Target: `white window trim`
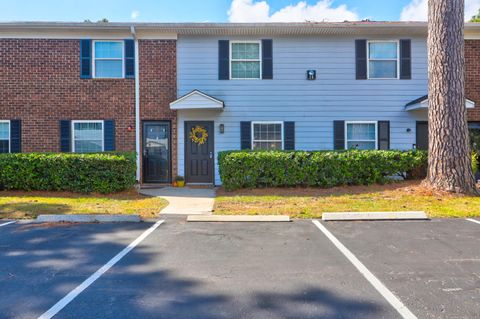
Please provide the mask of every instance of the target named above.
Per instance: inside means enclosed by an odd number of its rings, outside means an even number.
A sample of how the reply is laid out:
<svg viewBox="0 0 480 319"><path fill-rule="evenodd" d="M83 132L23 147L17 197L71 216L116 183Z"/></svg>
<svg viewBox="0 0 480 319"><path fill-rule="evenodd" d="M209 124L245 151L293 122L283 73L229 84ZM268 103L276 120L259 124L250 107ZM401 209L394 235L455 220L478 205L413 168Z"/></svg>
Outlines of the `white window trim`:
<svg viewBox="0 0 480 319"><path fill-rule="evenodd" d="M367 41L367 79L374 80L379 80L400 79L400 41L398 40L371 40ZM397 56L396 60L397 64L397 73L396 71L397 76L396 77L376 78L371 78L370 75L370 61L394 61L394 59L370 59L369 55L370 47L369 43L396 43L397 49Z"/></svg>
<svg viewBox="0 0 480 319"><path fill-rule="evenodd" d="M349 149L348 146L348 124L375 124L375 150L379 149L378 148L378 121L345 121L344 126L344 147L347 151ZM355 140L353 141L362 142L372 142L372 140Z"/></svg>
<svg viewBox="0 0 480 319"><path fill-rule="evenodd" d="M103 79L118 79L125 78L125 52L124 41L114 40L94 40L92 44L92 78ZM98 42L110 42L121 43L122 45L122 58L121 56L122 64L122 76L120 77L97 77L96 74L96 68L95 70L96 63L94 63L98 60L120 60L120 58L96 58L95 45Z"/></svg>
<svg viewBox="0 0 480 319"><path fill-rule="evenodd" d="M261 80L262 78L262 63L263 65L262 57L262 42L259 40L245 40L241 41L230 41L229 54L229 76L230 80ZM243 62L241 61L248 62L259 62L259 66L260 70L258 78L236 78L232 77L232 62L238 62L236 61ZM259 59L233 59L233 44L237 44L240 43L252 43L259 44Z"/></svg>
<svg viewBox="0 0 480 319"><path fill-rule="evenodd" d="M0 123L8 123L9 127L9 131L8 144L8 153L11 153L11 121L9 120L0 120ZM4 140L6 139L1 139Z"/></svg>
<svg viewBox="0 0 480 319"><path fill-rule="evenodd" d="M281 149L284 150L284 122L282 121L252 121L251 124L251 149L254 150L254 142L278 142L278 140L255 140L254 137L254 128L255 124L281 124Z"/></svg>
<svg viewBox="0 0 480 319"><path fill-rule="evenodd" d="M102 151L100 152L104 152L105 151L104 138L104 132L105 128L104 121L102 120L73 120L71 123L71 145L72 153L75 153L75 132L74 125L77 123L101 123L102 125L102 136L101 134L102 142Z"/></svg>

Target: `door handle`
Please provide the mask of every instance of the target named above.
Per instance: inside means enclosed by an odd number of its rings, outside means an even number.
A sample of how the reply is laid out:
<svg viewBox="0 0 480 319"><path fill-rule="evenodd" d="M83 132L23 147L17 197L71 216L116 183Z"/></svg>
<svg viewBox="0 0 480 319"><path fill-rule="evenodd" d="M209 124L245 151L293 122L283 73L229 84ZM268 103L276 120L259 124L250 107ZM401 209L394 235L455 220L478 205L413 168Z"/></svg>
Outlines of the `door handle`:
<svg viewBox="0 0 480 319"><path fill-rule="evenodd" d="M209 158L212 159L213 157L213 152L210 152L209 154Z"/></svg>

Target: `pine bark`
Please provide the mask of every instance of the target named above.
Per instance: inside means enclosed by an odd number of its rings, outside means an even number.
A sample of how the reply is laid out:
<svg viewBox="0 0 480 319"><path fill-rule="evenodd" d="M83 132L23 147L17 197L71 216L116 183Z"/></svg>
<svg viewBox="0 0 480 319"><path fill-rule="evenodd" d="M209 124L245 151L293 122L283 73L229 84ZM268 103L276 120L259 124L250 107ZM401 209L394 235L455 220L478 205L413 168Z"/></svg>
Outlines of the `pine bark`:
<svg viewBox="0 0 480 319"><path fill-rule="evenodd" d="M467 112L465 104L464 57L464 0L428 0L428 58L429 96L428 100L429 134L429 148L428 173L424 184L435 190L469 194L478 194L471 166L471 152L469 142L467 119Z"/></svg>

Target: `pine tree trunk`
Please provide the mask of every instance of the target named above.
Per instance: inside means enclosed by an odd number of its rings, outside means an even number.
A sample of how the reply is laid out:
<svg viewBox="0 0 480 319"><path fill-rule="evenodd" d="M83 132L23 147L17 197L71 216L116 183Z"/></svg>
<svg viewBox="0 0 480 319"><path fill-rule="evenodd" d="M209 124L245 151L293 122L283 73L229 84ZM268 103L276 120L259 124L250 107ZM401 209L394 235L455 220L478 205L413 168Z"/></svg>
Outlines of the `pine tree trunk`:
<svg viewBox="0 0 480 319"><path fill-rule="evenodd" d="M467 113L465 103L464 64L464 0L428 0L429 11L428 18L428 48L429 104L428 108L429 124L429 148L428 171L425 185L433 189L457 193L478 194L471 166L471 152L469 142L467 120Z"/></svg>

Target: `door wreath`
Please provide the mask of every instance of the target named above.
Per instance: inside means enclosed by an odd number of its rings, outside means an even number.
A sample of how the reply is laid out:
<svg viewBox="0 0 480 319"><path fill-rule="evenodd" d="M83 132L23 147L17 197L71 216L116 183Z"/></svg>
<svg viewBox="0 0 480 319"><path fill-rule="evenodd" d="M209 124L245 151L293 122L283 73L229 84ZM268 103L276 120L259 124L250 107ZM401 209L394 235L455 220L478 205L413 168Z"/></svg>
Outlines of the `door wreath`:
<svg viewBox="0 0 480 319"><path fill-rule="evenodd" d="M208 133L206 129L204 127L200 126L196 126L194 127L193 127L190 133L190 137L191 141L197 144L202 145L206 142L208 137Z"/></svg>

